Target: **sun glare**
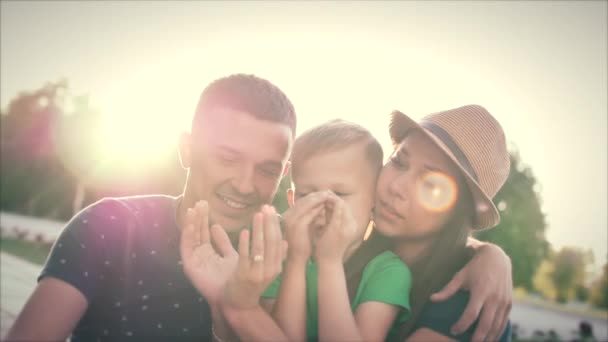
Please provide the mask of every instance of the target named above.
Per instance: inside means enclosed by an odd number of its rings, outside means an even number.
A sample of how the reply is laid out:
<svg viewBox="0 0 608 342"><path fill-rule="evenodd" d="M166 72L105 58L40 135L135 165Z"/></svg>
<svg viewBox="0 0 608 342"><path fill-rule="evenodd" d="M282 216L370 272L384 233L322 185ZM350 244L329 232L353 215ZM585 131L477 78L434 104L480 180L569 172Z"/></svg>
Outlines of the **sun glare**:
<svg viewBox="0 0 608 342"><path fill-rule="evenodd" d="M172 95L171 90L164 89L152 80L140 77L132 77L131 79L121 82L121 87L115 89L113 93L105 97L101 105L103 113L103 122L100 133L100 143L104 160L131 164L139 164L153 162L166 155L167 151L176 149L179 132L185 128L192 111L187 102L182 99Z"/></svg>

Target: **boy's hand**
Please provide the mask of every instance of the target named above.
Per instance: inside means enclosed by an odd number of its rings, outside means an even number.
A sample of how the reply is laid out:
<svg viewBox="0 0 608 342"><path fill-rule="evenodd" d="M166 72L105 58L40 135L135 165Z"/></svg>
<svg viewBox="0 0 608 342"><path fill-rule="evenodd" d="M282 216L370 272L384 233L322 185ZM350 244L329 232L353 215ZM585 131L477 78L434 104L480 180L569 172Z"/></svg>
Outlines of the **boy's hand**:
<svg viewBox="0 0 608 342"><path fill-rule="evenodd" d="M281 271L287 248L287 242L282 239L281 231L276 211L271 206L265 205L262 210L254 215L252 234L252 245L250 253L249 231L245 230L241 232L239 239L239 253L237 270L227 283L224 293L224 304L236 309L249 309L257 307L262 293Z"/></svg>
<svg viewBox="0 0 608 342"><path fill-rule="evenodd" d="M282 220L284 231L286 235L289 246L288 253L289 258L309 260L312 252L312 246L310 226L319 213L323 210L326 201L328 197L328 193L324 191L312 193L298 200L294 206L285 212L282 216Z"/></svg>
<svg viewBox="0 0 608 342"><path fill-rule="evenodd" d="M332 193L329 193L328 200L332 208L328 226L327 227L317 242L315 252L315 257L318 262L327 260L343 262L345 252L358 236L356 222L348 205L339 197Z"/></svg>
<svg viewBox="0 0 608 342"><path fill-rule="evenodd" d="M205 298L212 306L217 304L228 279L233 274L237 267L238 255L232 246L228 236L222 227L216 224L209 231L208 222L209 210L207 202L199 201L194 208L189 208L186 214L184 225L181 232L180 251L185 273L193 285ZM218 250L216 251L212 244L212 239Z"/></svg>

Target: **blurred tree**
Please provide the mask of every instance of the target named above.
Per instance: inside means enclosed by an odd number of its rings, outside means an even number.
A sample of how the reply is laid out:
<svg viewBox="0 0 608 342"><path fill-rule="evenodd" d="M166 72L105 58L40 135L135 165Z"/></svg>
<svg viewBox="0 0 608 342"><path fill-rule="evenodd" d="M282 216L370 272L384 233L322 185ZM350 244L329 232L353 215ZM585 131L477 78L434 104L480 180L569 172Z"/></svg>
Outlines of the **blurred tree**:
<svg viewBox="0 0 608 342"><path fill-rule="evenodd" d="M501 223L494 229L477 233L476 237L481 240L490 241L502 247L512 260L514 286L532 290L534 275L542 260L546 257L550 247L545 236L546 225L545 216L541 209L541 201L536 180L530 168L523 165L517 151L510 154L511 164L510 174L505 184L495 197L494 201L501 212Z"/></svg>
<svg viewBox="0 0 608 342"><path fill-rule="evenodd" d="M603 268L603 272L601 276L597 280L593 282L590 292L590 300L593 305L600 308L608 309L608 263L606 263Z"/></svg>
<svg viewBox="0 0 608 342"><path fill-rule="evenodd" d="M72 96L66 80L47 84L39 90L19 94L0 115L1 122L0 209L29 215L47 217L66 220L83 207L106 196L122 196L158 193L177 195L181 193L185 174L179 163L176 149L161 152L154 162L144 163L137 161L117 161L100 153L103 142L99 133L103 118L102 113L91 105L88 96Z"/></svg>
<svg viewBox="0 0 608 342"><path fill-rule="evenodd" d="M40 89L30 93L22 93L10 103L7 110L0 115L1 132L0 136L1 156L0 171L2 175L0 182L0 205L3 210L9 210L37 216L62 217L69 212L69 206L65 205L63 193L70 190L73 180L56 156L55 151L57 140L57 127L60 121L62 113L60 106L64 98L67 86L67 82L63 80L55 83L49 83Z"/></svg>
<svg viewBox="0 0 608 342"><path fill-rule="evenodd" d="M589 262L589 254L581 249L572 247L563 247L560 251L556 253L553 261L554 267L551 277L556 290L557 290L557 302L565 302L575 298L576 294L576 290L578 286L584 286L586 271L586 267Z"/></svg>
<svg viewBox="0 0 608 342"><path fill-rule="evenodd" d="M544 298L552 301L556 300L557 296L557 291L552 280L551 276L553 272L555 267L553 261L549 258L542 260L533 278L533 285L535 290Z"/></svg>

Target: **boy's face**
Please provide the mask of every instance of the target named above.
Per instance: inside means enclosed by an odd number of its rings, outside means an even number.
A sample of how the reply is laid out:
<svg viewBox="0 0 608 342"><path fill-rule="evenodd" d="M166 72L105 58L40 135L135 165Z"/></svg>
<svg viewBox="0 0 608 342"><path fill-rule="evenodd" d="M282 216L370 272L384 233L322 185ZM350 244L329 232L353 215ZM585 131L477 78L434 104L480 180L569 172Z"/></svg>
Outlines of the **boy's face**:
<svg viewBox="0 0 608 342"><path fill-rule="evenodd" d="M295 201L311 192L330 190L343 199L350 209L357 223L357 228L362 240L370 219L371 212L374 204L376 182L379 169L373 167L366 155L365 144L359 143L333 151L321 152L314 154L306 160L298 161L298 165L294 165L292 177L295 188ZM323 232L324 227L329 220L331 213L327 212L316 219L313 225L311 237L314 244Z"/></svg>

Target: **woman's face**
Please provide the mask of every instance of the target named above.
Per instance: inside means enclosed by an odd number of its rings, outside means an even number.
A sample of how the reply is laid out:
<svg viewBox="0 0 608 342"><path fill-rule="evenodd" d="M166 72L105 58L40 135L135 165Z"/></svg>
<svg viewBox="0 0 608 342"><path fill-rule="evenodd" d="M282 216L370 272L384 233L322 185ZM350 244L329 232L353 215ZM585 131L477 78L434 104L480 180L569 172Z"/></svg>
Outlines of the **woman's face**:
<svg viewBox="0 0 608 342"><path fill-rule="evenodd" d="M426 239L434 236L445 224L452 214L458 195L458 187L456 179L462 174L450 158L438 148L429 138L419 131L412 131L396 149L390 159L381 171L377 185L376 194L376 204L374 218L376 229L385 236L392 237L414 239Z"/></svg>

